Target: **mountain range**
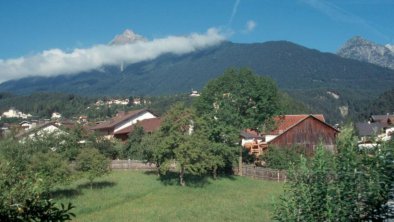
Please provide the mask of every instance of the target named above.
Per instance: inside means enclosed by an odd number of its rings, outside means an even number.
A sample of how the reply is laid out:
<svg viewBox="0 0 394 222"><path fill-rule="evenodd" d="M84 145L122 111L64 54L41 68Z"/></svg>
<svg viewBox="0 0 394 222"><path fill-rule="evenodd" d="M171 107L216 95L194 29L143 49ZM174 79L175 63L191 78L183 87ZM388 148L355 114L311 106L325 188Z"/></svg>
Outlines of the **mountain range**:
<svg viewBox="0 0 394 222"><path fill-rule="evenodd" d="M353 103L362 103L394 87L394 70L351 58L343 58L347 47L343 47L338 55L331 53L325 53L286 41L269 41L271 42L245 44L228 42L224 42L218 45L182 55L166 54L155 59L128 65L102 67L101 69L72 75L61 75L53 77L29 77L17 80L8 81L0 84L0 91L21 94L26 94L39 91L73 93L88 96L103 96L160 95L190 92L191 89L200 89L210 80L222 74L226 69L231 68L247 67L253 70L256 74L269 76L275 80L280 88L290 95L303 102L314 112L320 112L327 113L332 119L339 120L351 115L359 108L353 107ZM115 37L111 44L123 44L128 41L144 41L144 38L134 33L126 31L121 37ZM362 42L358 37L354 40ZM353 46L356 41L350 41Z"/></svg>

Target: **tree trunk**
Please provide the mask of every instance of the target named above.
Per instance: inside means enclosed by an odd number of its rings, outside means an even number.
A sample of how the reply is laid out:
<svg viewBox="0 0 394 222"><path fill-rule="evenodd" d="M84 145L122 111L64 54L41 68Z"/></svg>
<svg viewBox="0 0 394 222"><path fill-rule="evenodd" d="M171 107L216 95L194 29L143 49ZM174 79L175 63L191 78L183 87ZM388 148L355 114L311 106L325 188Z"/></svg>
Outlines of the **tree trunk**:
<svg viewBox="0 0 394 222"><path fill-rule="evenodd" d="M156 166L157 174L158 178L160 175L160 163L156 162Z"/></svg>
<svg viewBox="0 0 394 222"><path fill-rule="evenodd" d="M214 166L213 171L213 177L216 181L217 177L217 166Z"/></svg>
<svg viewBox="0 0 394 222"><path fill-rule="evenodd" d="M243 148L244 147L240 146L239 159L239 170L238 175L241 176L242 176L243 172L242 174L242 156Z"/></svg>
<svg viewBox="0 0 394 222"><path fill-rule="evenodd" d="M90 188L92 191L93 187L93 180L90 180Z"/></svg>
<svg viewBox="0 0 394 222"><path fill-rule="evenodd" d="M179 180L180 178L180 184L181 186L185 186L184 175L184 170L185 172L184 166L181 166L180 171Z"/></svg>

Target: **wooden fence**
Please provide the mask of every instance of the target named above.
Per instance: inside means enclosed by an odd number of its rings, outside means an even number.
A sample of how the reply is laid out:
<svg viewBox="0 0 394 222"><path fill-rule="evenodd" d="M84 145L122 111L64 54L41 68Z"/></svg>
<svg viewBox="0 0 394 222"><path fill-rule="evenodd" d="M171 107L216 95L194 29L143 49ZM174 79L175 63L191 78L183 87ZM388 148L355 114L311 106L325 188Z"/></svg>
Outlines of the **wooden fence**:
<svg viewBox="0 0 394 222"><path fill-rule="evenodd" d="M280 181L286 182L287 178L287 172L283 170L272 169L261 167L257 167L253 165L243 165L242 170L242 176L250 177L251 178L265 180L274 180L280 182L282 182ZM235 174L239 175L238 168L234 169Z"/></svg>
<svg viewBox="0 0 394 222"><path fill-rule="evenodd" d="M156 168L155 164L144 163L144 162L136 160L112 160L111 165L111 169L125 169L144 170L156 170Z"/></svg>
<svg viewBox="0 0 394 222"><path fill-rule="evenodd" d="M253 165L243 165L242 177L244 176L256 179L267 180L274 180L279 182L283 181L286 182L287 178L286 171L282 170L271 169L262 167L257 167ZM121 169L128 170L126 169L141 170L145 170L147 171L152 170L156 170L155 164L146 163L142 161L136 160L112 160L111 165L111 169ZM238 168L234 168L234 173L239 176ZM173 170L175 170L176 166L175 167L175 163L172 167Z"/></svg>

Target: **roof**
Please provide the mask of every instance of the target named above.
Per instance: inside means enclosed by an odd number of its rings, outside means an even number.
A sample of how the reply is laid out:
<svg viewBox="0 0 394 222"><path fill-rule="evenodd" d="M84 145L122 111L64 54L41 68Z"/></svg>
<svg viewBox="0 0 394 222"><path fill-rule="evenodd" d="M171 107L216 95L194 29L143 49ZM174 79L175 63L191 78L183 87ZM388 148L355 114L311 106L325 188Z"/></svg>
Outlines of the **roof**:
<svg viewBox="0 0 394 222"><path fill-rule="evenodd" d="M300 118L300 120L292 125L290 126L282 132L280 132L278 136L277 136L267 143L270 143L276 140L281 137L281 135L285 134L286 132L290 130L294 127L301 123L305 120L309 118L312 118L319 121L330 128L337 132L339 132L339 130L325 122L324 120L324 116L321 114L313 114L308 115L289 115L292 116L304 116L304 118ZM294 118L290 117L290 119L294 120L300 117ZM287 122L290 123L291 123L291 121ZM288 114L287 116L289 116Z"/></svg>
<svg viewBox="0 0 394 222"><path fill-rule="evenodd" d="M380 133L382 130L384 126L382 123L378 122L367 123L359 122L361 123L356 123L355 126L358 132L359 136L372 136Z"/></svg>
<svg viewBox="0 0 394 222"><path fill-rule="evenodd" d="M388 118L392 119L390 118L394 118L394 115L387 114L385 115L371 115L372 120L377 121L387 120Z"/></svg>
<svg viewBox="0 0 394 222"><path fill-rule="evenodd" d="M29 130L25 131L24 131L20 133L15 136L17 138L21 138L36 132L48 126L52 125L56 127L56 128L60 128L53 122L49 122L39 125L37 125L37 126Z"/></svg>
<svg viewBox="0 0 394 222"><path fill-rule="evenodd" d="M138 122L138 123L125 128L114 133L115 135L124 134L128 134L133 131L136 125L143 127L144 131L147 132L152 132L156 130L161 126L162 120L161 118L152 118L150 119L146 119Z"/></svg>
<svg viewBox="0 0 394 222"><path fill-rule="evenodd" d="M283 115L274 117L274 121L276 126L276 129L270 132L269 134L277 135L282 133L307 118L311 116L312 116L321 121L325 123L325 119L323 115L321 114L303 114L299 115Z"/></svg>
<svg viewBox="0 0 394 222"><path fill-rule="evenodd" d="M388 127L390 125L394 124L394 115L386 114L388 115L371 115L371 121L374 122L379 122L383 124L382 126L384 127Z"/></svg>
<svg viewBox="0 0 394 222"><path fill-rule="evenodd" d="M114 117L107 121L101 123L91 128L92 130L105 129L112 128L116 126L118 124L126 120L134 117L140 114L146 112L150 112L146 109L142 109L138 110L134 110L134 111L118 113L118 115Z"/></svg>

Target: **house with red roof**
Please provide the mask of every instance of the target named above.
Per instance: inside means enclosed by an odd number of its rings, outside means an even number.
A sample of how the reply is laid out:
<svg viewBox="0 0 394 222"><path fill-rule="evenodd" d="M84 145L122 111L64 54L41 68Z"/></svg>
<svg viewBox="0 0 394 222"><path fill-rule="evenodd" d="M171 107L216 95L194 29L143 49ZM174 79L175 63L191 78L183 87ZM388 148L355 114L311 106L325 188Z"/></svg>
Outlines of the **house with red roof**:
<svg viewBox="0 0 394 222"><path fill-rule="evenodd" d="M320 114L316 114L310 115L304 114L302 115L283 115L274 117L274 129L267 132L264 132L259 135L256 134L257 147L254 143L243 145L247 148L250 147L250 152L259 155L267 149L271 147L286 148L290 148L296 146L304 148L306 155L312 155L317 147L321 142L328 150L334 151L336 138L339 132L339 130L325 122L324 116ZM249 135L252 132L248 131Z"/></svg>
<svg viewBox="0 0 394 222"><path fill-rule="evenodd" d="M114 133L114 137L119 139L123 140L123 141L128 139L128 135L132 132L133 132L135 128L137 125L142 127L143 128L145 133L151 133L159 129L161 125L162 121L163 120L159 117L155 118L147 119L140 121L137 122L137 123L118 131Z"/></svg>
<svg viewBox="0 0 394 222"><path fill-rule="evenodd" d="M120 132L126 132L128 128L129 129L131 130L131 126L137 123L145 120L157 118L157 116L150 111L146 109L139 109L141 110L137 110L126 112L120 112L114 117L106 121L100 123L90 128L92 130L106 137L107 138L112 138Z"/></svg>

